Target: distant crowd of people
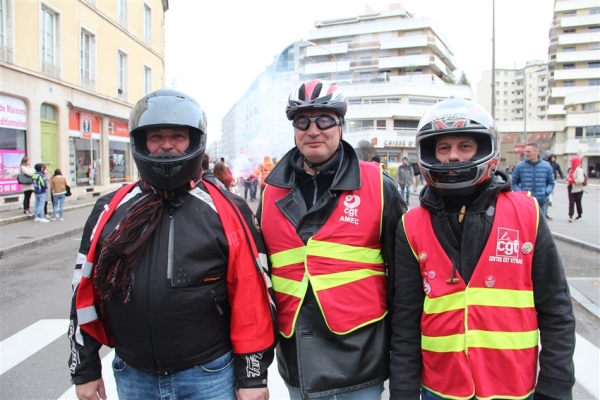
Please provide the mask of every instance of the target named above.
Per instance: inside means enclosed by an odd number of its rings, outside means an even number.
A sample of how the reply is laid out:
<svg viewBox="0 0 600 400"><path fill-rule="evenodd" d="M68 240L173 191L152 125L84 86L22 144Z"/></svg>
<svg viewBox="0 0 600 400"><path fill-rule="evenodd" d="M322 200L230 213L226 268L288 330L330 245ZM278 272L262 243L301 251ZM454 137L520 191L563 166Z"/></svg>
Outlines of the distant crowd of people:
<svg viewBox="0 0 600 400"><path fill-rule="evenodd" d="M20 183L24 194L23 201L23 213L28 216L33 217L34 222L46 223L57 220L64 221L64 205L67 192L68 184L60 169L56 168L53 175L49 174L47 165L42 163L37 163L32 168L30 158L26 156L22 158L20 166L20 174L30 178L30 183ZM35 197L33 213L30 208L32 194ZM48 203L50 200L52 204L52 216L48 212Z"/></svg>

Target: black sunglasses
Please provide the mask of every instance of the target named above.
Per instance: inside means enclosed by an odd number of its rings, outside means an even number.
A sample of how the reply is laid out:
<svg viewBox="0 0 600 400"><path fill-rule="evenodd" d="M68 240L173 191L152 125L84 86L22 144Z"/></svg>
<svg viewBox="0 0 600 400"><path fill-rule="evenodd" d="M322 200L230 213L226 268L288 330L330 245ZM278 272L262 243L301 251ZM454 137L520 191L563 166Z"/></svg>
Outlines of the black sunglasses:
<svg viewBox="0 0 600 400"><path fill-rule="evenodd" d="M314 122L320 130L324 130L336 125L341 125L339 119L326 115L321 115L313 118L307 117L299 117L293 120L293 125L300 130L305 131L309 129L311 122Z"/></svg>

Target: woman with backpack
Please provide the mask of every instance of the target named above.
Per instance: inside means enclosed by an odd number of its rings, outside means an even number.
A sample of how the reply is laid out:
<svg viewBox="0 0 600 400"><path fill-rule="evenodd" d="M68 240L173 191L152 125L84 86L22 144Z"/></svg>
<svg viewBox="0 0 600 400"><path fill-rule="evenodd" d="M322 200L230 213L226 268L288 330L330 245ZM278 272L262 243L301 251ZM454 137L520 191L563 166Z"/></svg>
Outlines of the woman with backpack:
<svg viewBox="0 0 600 400"><path fill-rule="evenodd" d="M44 205L46 202L46 194L48 186L48 181L45 176L45 171L47 170L47 166L44 164L38 163L34 165L35 172L32 176L33 182L33 189L35 197L34 214L34 222L40 222L47 223L50 221L44 217Z"/></svg>
<svg viewBox="0 0 600 400"><path fill-rule="evenodd" d="M586 183L586 178L582 168L581 167L581 159L577 156L573 156L571 159L571 167L566 180L568 184L569 204L569 222L573 222L574 206L576 206L578 215L574 220L578 220L582 218L582 205L581 201L584 187Z"/></svg>

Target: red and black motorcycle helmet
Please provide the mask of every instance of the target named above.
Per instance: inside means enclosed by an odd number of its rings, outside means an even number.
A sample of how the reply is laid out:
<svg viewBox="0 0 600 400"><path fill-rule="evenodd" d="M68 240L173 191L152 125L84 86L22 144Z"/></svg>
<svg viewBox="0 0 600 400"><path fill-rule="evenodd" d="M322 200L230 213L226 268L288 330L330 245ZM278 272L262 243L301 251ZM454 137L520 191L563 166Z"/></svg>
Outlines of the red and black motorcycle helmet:
<svg viewBox="0 0 600 400"><path fill-rule="evenodd" d="M312 109L320 109L335 112L342 120L347 111L347 99L335 83L329 82L324 80L316 79L302 83L299 88L291 92L288 99L288 103L286 109L286 113L288 120L293 120L297 111Z"/></svg>
<svg viewBox="0 0 600 400"><path fill-rule="evenodd" d="M499 160L499 142L500 134L492 117L482 106L474 102L458 98L451 97L436 104L427 110L419 122L416 140L418 164L425 180L432 189L442 195L466 195L476 192L489 184L496 171ZM464 162L441 163L435 156L435 148L437 137L450 136L471 136L477 143L477 152L471 160Z"/></svg>

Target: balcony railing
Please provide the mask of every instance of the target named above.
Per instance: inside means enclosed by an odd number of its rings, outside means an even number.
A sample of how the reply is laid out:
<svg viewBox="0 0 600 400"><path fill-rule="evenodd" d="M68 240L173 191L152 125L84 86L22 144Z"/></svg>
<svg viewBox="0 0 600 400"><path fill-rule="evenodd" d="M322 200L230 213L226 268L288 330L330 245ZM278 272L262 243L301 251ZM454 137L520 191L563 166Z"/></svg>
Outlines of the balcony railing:
<svg viewBox="0 0 600 400"><path fill-rule="evenodd" d="M41 72L45 74L54 78L60 78L60 75L61 71L60 66L45 62L42 62L41 68Z"/></svg>
<svg viewBox="0 0 600 400"><path fill-rule="evenodd" d="M12 63L12 48L7 46L0 46L0 60L8 63Z"/></svg>
<svg viewBox="0 0 600 400"><path fill-rule="evenodd" d="M91 90L95 90L95 80L91 78L81 76L81 83L82 87Z"/></svg>

